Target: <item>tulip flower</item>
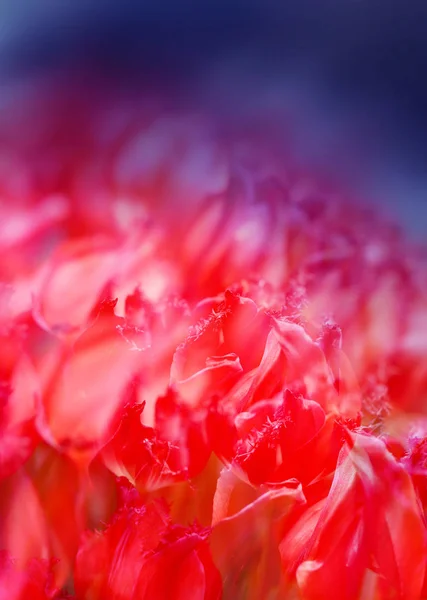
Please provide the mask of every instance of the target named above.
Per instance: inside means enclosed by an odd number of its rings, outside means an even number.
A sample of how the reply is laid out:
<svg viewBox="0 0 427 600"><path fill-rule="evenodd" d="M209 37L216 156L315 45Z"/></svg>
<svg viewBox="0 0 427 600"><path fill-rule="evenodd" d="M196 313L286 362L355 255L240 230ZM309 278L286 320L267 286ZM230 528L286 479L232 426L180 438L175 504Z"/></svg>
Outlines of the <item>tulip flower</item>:
<svg viewBox="0 0 427 600"><path fill-rule="evenodd" d="M427 299L426 256L388 224L354 202L336 199L331 191L249 136L218 138L203 120L169 119L136 127L130 138L105 149L93 170L77 161L68 165L66 183L51 196L36 190L19 203L1 203L0 218L0 598L6 600L75 598L81 600L198 599L367 600L421 600L426 596L427 529L426 444L427 355L425 320Z"/></svg>

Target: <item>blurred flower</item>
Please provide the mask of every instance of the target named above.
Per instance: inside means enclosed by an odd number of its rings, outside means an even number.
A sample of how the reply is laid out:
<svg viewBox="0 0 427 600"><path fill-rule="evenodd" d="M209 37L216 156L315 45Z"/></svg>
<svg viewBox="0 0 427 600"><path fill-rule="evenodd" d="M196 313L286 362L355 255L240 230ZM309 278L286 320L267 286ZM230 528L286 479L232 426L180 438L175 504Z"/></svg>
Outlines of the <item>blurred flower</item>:
<svg viewBox="0 0 427 600"><path fill-rule="evenodd" d="M33 194L19 204L2 206L0 245L0 544L5 553L0 575L0 594L8 585L13 600L29 597L60 598L63 592L79 599L188 598L328 598L334 589L342 599L422 598L426 559L425 410L427 395L427 350L424 325L427 297L426 256L377 217L341 198L250 138L220 139L205 121L170 119L137 130L126 143L102 154L103 165L83 173L81 162L70 163L61 195Z"/></svg>
<svg viewBox="0 0 427 600"><path fill-rule="evenodd" d="M311 506L297 523L286 535L280 546L282 562L287 570L295 577L303 598L330 598L331 584L342 599L402 597L400 598L420 598L425 572L426 535L424 521L410 477L388 452L379 440L361 433L348 434L348 440L340 452L331 488L326 498Z"/></svg>
<svg viewBox="0 0 427 600"><path fill-rule="evenodd" d="M124 504L120 506L108 528L102 533L94 532L84 538L77 556L75 575L77 597L98 599L109 598L113 599L174 598L187 598L189 593L196 599L205 599L214 600L221 597L221 579L211 557L208 543L209 531L195 526L183 528L171 524L167 509L162 503L144 504L138 494L126 489L123 495Z"/></svg>

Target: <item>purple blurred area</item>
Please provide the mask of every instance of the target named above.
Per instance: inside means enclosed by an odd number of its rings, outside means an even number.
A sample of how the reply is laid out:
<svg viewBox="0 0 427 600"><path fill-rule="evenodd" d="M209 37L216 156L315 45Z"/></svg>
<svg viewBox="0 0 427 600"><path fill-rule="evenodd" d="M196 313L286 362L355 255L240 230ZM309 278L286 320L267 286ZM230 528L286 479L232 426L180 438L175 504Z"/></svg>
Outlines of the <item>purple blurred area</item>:
<svg viewBox="0 0 427 600"><path fill-rule="evenodd" d="M142 98L155 98L167 112L209 112L218 125L235 128L250 126L271 127L277 139L291 145L301 162L327 173L365 199L382 204L418 239L427 238L427 87L427 4L419 0L403 2L341 0L276 2L272 0L198 2L165 0L129 1L3 0L0 9L0 137L7 141L21 135L27 145L47 131L54 145L78 147L78 133L71 139L61 127L88 104L107 115L134 108Z"/></svg>

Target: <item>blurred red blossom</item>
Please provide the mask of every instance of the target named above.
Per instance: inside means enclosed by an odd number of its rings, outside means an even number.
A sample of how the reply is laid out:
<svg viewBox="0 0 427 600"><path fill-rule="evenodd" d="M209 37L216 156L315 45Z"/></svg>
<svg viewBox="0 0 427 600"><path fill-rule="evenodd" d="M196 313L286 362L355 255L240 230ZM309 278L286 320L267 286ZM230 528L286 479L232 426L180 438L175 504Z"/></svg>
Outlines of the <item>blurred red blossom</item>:
<svg viewBox="0 0 427 600"><path fill-rule="evenodd" d="M322 185L249 136L219 138L203 120L171 119L143 125L120 148L119 137L92 168L70 159L60 191L35 188L27 198L3 198L0 210L0 599L132 600L154 598L319 600L333 595L344 600L416 600L426 597L427 423L427 257L380 217Z"/></svg>

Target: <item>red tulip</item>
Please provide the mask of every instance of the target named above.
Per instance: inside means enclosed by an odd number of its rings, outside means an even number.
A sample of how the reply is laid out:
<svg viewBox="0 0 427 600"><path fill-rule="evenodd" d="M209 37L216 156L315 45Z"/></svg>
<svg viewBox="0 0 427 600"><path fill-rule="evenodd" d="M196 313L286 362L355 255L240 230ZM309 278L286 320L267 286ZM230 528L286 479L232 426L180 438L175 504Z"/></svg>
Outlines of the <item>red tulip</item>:
<svg viewBox="0 0 427 600"><path fill-rule="evenodd" d="M145 128L107 149L85 129L86 158L70 160L56 183L62 194L48 197L35 189L18 203L0 206L0 551L0 600L59 599L73 592L78 600L298 598L308 600L336 597L342 600L421 600L427 588L425 403L427 388L426 306L426 259L391 227L356 205L337 201L308 175L289 168L257 140L217 139L204 121L172 119L150 123L147 116ZM1 190L14 189L1 180Z"/></svg>
<svg viewBox="0 0 427 600"><path fill-rule="evenodd" d="M125 600L156 598L160 599L193 597L198 600L215 600L221 597L221 579L211 557L208 544L209 532L194 525L188 528L177 527L170 522L167 507L159 502L144 504L135 491L124 488L124 501L105 532L95 532L87 534L78 552L76 562L75 583L77 598Z"/></svg>
<svg viewBox="0 0 427 600"><path fill-rule="evenodd" d="M331 489L324 499L308 508L306 512L287 533L280 546L283 566L290 578L294 577L303 598L314 599L329 598L332 586L339 597L348 600L362 598L371 599L384 598L419 599L423 584L425 569L426 535L424 522L410 476L388 451L381 441L363 433L348 434L347 441L340 454Z"/></svg>

